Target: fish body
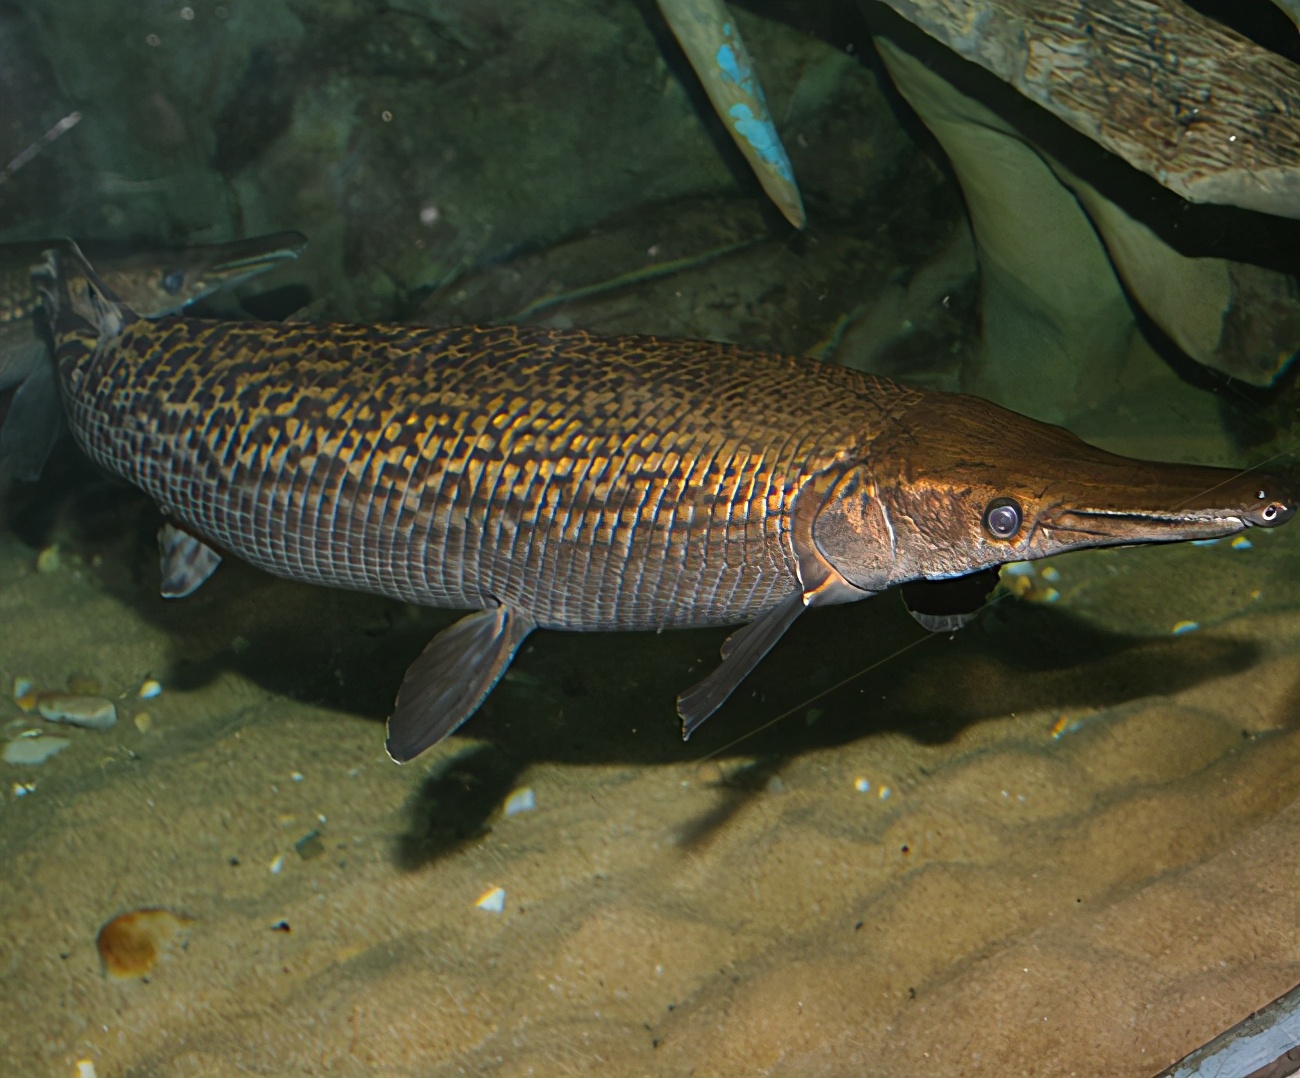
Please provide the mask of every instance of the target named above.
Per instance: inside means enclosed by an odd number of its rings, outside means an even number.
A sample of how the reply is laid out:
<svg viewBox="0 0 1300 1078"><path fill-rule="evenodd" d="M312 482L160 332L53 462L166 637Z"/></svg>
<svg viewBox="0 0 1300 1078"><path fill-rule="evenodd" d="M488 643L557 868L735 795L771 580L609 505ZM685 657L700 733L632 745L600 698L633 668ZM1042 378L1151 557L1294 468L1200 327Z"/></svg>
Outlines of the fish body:
<svg viewBox="0 0 1300 1078"><path fill-rule="evenodd" d="M477 708L532 628L633 629L748 623L727 641L719 668L678 699L687 734L716 709L805 607L866 598L896 584L961 577L1015 561L1086 546L1210 537L1285 521L1294 508L1278 482L1216 469L1133 461L1099 451L1071 435L975 398L918 390L830 365L723 344L515 326L438 329L389 325L296 325L136 319L78 260L66 267L54 251L43 286L53 322L58 382L73 435L89 456L153 496L172 522L162 537L164 594L183 595L200 585L225 551L291 579L374 592L419 604L477 610L438 635L406 675L389 728L389 754L404 761L444 737Z"/></svg>
<svg viewBox="0 0 1300 1078"><path fill-rule="evenodd" d="M352 587L423 605L481 609L501 602L527 610L539 627L596 630L727 624L748 620L799 588L792 534L799 492L846 454L865 453L870 434L915 399L916 392L839 369L705 342L603 336L518 326L439 329L384 325L230 324L171 318L126 326L112 348L97 350L90 334L60 351L60 375L73 434L91 458L149 493L178 522L267 571L330 586Z"/></svg>

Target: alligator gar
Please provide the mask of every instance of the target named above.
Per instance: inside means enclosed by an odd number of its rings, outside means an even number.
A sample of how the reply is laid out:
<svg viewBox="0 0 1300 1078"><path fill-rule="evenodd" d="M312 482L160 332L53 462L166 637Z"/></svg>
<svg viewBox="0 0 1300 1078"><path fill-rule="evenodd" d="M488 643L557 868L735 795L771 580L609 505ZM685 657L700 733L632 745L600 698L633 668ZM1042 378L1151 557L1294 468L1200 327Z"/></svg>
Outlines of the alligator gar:
<svg viewBox="0 0 1300 1078"><path fill-rule="evenodd" d="M19 385L7 413L0 409L0 455L21 478L36 478L59 431L58 394L50 392L52 368L47 360L48 345L34 317L41 300L32 283L32 267L48 249L71 241L44 241L0 244L0 393ZM264 272L286 260L298 257L307 239L299 232L283 232L217 244L124 253L119 244L91 248L98 273L115 295L141 317L155 318L173 314L224 287L232 286ZM30 412L33 404L50 405L47 412Z"/></svg>
<svg viewBox="0 0 1300 1078"><path fill-rule="evenodd" d="M182 596L200 585L227 551L282 577L386 595L412 603L475 611L438 634L406 673L388 726L387 751L406 762L450 733L477 709L532 629L642 629L746 623L724 645L721 665L677 700L686 736L719 706L805 608L862 599L901 584L965 577L1000 565L1085 547L1211 538L1288 520L1295 496L1275 478L1206 467L1143 462L1102 452L1070 434L976 398L911 388L836 366L717 343L517 326L436 329L395 325L321 325L138 319L73 252L55 250L38 276L52 324L58 380L73 436L93 459L154 497L169 520L160 538L164 594Z"/></svg>

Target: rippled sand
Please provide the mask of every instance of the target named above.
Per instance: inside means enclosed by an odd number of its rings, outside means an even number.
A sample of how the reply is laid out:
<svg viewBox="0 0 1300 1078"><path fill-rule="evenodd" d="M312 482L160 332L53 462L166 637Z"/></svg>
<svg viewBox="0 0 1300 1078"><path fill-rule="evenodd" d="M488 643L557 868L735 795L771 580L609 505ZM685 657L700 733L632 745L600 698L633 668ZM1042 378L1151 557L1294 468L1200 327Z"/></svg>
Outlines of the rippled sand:
<svg viewBox="0 0 1300 1078"><path fill-rule="evenodd" d="M61 543L58 571L36 572L37 546L6 530L0 538L0 673L57 689L77 675L125 696L114 731L71 730L69 749L38 768L3 765L0 1050L11 1074L74 1075L76 1060L93 1060L99 1075L780 1074L1151 1075L1300 980L1300 528L1251 534L1252 550L1215 546L1118 551L1058 558L1057 603L1003 602L960 636L925 641L814 703L809 698L922 636L891 596L805 618L737 698L687 746L679 741L671 700L714 656L721 633L607 636L539 634L484 712L450 742L403 769L383 755L381 721L403 668L444 616L277 582L229 564L192 600L170 604L152 596L148 511L89 482L41 536ZM107 978L94 945L101 924L134 907L160 907L193 917L145 980ZM537 809L505 818L499 805L521 785L534 790ZM3 699L4 739L40 724ZM506 891L500 914L474 905L492 887ZM152 701L130 695L152 674L165 689ZM304 858L294 844L316 830L324 852ZM777 726L725 748L788 709Z"/></svg>

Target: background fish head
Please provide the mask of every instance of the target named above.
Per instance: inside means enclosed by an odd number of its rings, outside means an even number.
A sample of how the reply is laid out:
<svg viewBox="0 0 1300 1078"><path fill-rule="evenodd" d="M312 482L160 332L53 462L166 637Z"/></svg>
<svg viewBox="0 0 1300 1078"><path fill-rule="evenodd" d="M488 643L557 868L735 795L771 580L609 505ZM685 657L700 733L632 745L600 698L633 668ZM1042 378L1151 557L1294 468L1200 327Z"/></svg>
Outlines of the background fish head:
<svg viewBox="0 0 1300 1078"><path fill-rule="evenodd" d="M124 257L92 258L95 269L110 291L135 313L145 318L157 318L178 313L191 304L223 288L237 284L298 256L306 245L306 237L297 232L289 231L214 244L167 250L147 250Z"/></svg>

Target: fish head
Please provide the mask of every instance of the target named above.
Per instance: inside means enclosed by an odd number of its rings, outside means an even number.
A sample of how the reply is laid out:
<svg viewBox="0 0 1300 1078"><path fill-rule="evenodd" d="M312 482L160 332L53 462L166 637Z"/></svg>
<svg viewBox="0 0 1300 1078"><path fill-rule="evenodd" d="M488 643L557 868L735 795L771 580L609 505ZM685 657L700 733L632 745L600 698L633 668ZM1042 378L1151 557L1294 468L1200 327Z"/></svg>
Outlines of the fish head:
<svg viewBox="0 0 1300 1078"><path fill-rule="evenodd" d="M977 398L954 394L929 394L874 438L863 459L845 470L829 493L813 526L814 538L823 556L853 585L873 592L905 581L955 578L1014 561L1031 560L1076 549L1219 538L1253 526L1274 527L1292 518L1298 501L1296 488L1273 476L1214 467L1154 462L1123 457L1092 446L1065 429L1040 422Z"/></svg>
<svg viewBox="0 0 1300 1078"><path fill-rule="evenodd" d="M148 250L121 256L91 254L92 265L110 292L138 316L151 319L175 314L197 301L221 289L247 280L298 256L306 245L306 238L299 232L281 232L222 243L167 250Z"/></svg>

